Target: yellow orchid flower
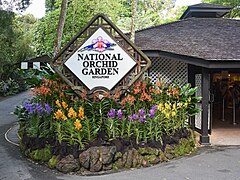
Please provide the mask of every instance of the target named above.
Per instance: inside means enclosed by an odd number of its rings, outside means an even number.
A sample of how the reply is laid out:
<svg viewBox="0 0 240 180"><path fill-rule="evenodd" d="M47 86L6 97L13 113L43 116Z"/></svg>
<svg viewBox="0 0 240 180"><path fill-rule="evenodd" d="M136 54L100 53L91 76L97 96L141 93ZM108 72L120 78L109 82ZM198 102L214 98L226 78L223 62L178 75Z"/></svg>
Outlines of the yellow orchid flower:
<svg viewBox="0 0 240 180"><path fill-rule="evenodd" d="M62 106L65 110L66 109L68 108L68 104L64 101L62 101Z"/></svg>
<svg viewBox="0 0 240 180"><path fill-rule="evenodd" d="M165 115L168 120L170 117L170 113L166 113Z"/></svg>
<svg viewBox="0 0 240 180"><path fill-rule="evenodd" d="M64 121L67 120L67 118L64 114L62 118Z"/></svg>
<svg viewBox="0 0 240 180"><path fill-rule="evenodd" d="M73 108L71 107L68 112L68 117L71 118L76 118L77 116L77 114Z"/></svg>
<svg viewBox="0 0 240 180"><path fill-rule="evenodd" d="M78 112L78 116L82 121L84 118L84 108L82 107L80 107Z"/></svg>
<svg viewBox="0 0 240 180"><path fill-rule="evenodd" d="M59 100L56 100L55 104L60 108L61 106L61 102L60 104Z"/></svg>
<svg viewBox="0 0 240 180"><path fill-rule="evenodd" d="M159 103L158 108L158 110L162 111L164 106L163 107L163 103Z"/></svg>
<svg viewBox="0 0 240 180"><path fill-rule="evenodd" d="M180 108L184 105L181 103L182 102L178 103L178 107Z"/></svg>
<svg viewBox="0 0 240 180"><path fill-rule="evenodd" d="M171 114L172 117L175 117L176 115L176 111L172 111Z"/></svg>
<svg viewBox="0 0 240 180"><path fill-rule="evenodd" d="M173 111L174 110L178 109L176 108L176 104L173 104L172 109L173 107Z"/></svg>
<svg viewBox="0 0 240 180"><path fill-rule="evenodd" d="M171 105L170 105L167 103L165 103L165 108L169 110L171 109Z"/></svg>
<svg viewBox="0 0 240 180"><path fill-rule="evenodd" d="M59 109L58 108L57 112L54 113L54 115L57 120L62 119L63 115L64 116L63 112Z"/></svg>
<svg viewBox="0 0 240 180"><path fill-rule="evenodd" d="M83 127L82 126L81 122L77 119L76 120L74 123L75 129L79 130Z"/></svg>

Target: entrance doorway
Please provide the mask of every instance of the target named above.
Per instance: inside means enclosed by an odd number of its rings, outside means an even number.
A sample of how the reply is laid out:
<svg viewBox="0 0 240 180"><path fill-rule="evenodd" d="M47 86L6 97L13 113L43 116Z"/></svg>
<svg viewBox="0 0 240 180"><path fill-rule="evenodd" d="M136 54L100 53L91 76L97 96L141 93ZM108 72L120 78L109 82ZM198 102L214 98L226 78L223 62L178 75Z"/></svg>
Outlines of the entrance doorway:
<svg viewBox="0 0 240 180"><path fill-rule="evenodd" d="M213 73L212 78L212 92L214 99L212 106L212 125L211 144L220 145L240 145L240 73L236 73L225 71L220 71L222 72Z"/></svg>

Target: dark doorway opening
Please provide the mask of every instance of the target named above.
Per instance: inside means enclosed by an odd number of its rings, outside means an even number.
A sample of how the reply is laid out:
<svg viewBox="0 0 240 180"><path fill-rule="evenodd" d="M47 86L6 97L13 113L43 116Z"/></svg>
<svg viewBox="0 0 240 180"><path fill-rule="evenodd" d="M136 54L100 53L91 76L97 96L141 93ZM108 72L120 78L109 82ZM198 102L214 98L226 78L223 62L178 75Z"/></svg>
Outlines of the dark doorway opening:
<svg viewBox="0 0 240 180"><path fill-rule="evenodd" d="M211 111L212 117L212 133L211 138L212 144L227 145L240 145L240 87L240 72L219 71L212 74L212 86L211 91L213 98Z"/></svg>
<svg viewBox="0 0 240 180"><path fill-rule="evenodd" d="M224 125L225 126L236 125L240 124L240 116L239 112L240 108L240 73L233 73L226 71L222 71L218 73L213 73L212 80L212 92L214 97L212 111L212 123L214 129L214 126Z"/></svg>

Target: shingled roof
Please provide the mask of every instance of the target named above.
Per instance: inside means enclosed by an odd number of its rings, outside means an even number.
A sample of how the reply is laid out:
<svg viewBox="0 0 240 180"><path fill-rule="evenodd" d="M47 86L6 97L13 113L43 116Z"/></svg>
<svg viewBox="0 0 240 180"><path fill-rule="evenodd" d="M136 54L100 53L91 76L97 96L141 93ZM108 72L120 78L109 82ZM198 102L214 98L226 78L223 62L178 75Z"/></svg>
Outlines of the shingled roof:
<svg viewBox="0 0 240 180"><path fill-rule="evenodd" d="M141 50L150 51L159 51L168 52L180 55L199 58L206 60L217 61L223 60L240 61L240 20L229 19L219 18L189 18L183 20L171 23L161 25L143 30L136 32L136 44Z"/></svg>
<svg viewBox="0 0 240 180"><path fill-rule="evenodd" d="M229 9L233 9L232 8L231 6L227 6L219 4L215 4L203 3L198 3L200 4L196 4L189 6L188 7L192 8L190 7L195 8L202 8L200 9L205 8L207 8L214 9L212 8L217 9L227 9L225 8Z"/></svg>
<svg viewBox="0 0 240 180"><path fill-rule="evenodd" d="M41 56L40 56L29 59L26 59L25 62L43 62L50 63L52 59L47 55L46 54Z"/></svg>
<svg viewBox="0 0 240 180"><path fill-rule="evenodd" d="M226 14L230 12L230 10L234 7L222 5L217 4L201 3L199 4L197 4L189 6L188 7L187 9L180 18L180 19L184 19L192 17L202 17L202 18L207 16L212 18L217 17L222 17Z"/></svg>

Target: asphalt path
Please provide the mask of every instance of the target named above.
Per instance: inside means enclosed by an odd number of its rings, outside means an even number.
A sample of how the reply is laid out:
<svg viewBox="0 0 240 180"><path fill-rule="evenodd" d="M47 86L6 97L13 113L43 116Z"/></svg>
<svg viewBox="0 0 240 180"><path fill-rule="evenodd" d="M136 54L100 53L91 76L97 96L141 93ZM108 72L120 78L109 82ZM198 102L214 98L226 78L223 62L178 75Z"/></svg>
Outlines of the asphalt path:
<svg viewBox="0 0 240 180"><path fill-rule="evenodd" d="M16 106L20 105L28 100L30 96L30 92L25 92L18 95L11 97L2 99L0 102L0 180L35 180L52 179L52 180L56 179L57 173L45 167L38 164L32 162L24 157L19 150L18 146L12 144L6 141L5 134L10 127L14 126L17 122L17 117L13 113Z"/></svg>
<svg viewBox="0 0 240 180"><path fill-rule="evenodd" d="M18 95L0 100L0 180L96 180L94 179L103 180L130 180L134 179L139 180L147 180L145 179L154 180L240 180L240 146L211 146L199 148L197 152L189 156L187 156L156 165L148 168L135 169L97 176L88 176L66 175L49 169L43 165L38 164L27 159L22 155L17 146L6 141L5 134L10 128L16 125L17 119L13 112L16 106L21 104L29 98L30 96L29 92L25 92Z"/></svg>

